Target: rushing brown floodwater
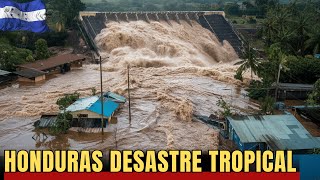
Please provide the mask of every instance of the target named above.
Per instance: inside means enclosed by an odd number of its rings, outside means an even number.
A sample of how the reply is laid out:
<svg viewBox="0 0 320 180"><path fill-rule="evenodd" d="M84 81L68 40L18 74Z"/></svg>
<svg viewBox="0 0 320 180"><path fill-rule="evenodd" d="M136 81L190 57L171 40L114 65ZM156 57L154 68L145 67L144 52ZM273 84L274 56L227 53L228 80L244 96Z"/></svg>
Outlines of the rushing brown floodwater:
<svg viewBox="0 0 320 180"><path fill-rule="evenodd" d="M113 148L124 149L198 149L206 150L218 148L217 131L200 122L192 121L192 114L209 115L219 110L216 103L220 97L231 103L234 109L239 112L247 112L257 108L256 104L243 97L242 83L233 78L236 68L233 64L237 57L233 50L227 42L222 47L214 35L194 22L192 27L186 23L181 25L172 21L173 27L164 22L160 23L156 22L150 24L141 21L126 23L109 23L107 28L95 39L104 56L103 73L104 91L110 90L126 96L127 88L126 65L131 64L132 108L132 126L128 122L128 103L116 114L120 122L116 125L110 125L105 135L71 132L65 135L56 136L50 136L45 141L33 140L32 136L40 133L34 131L33 123L39 118L42 113L52 113L57 112L58 108L55 104L56 100L65 93L70 93L77 91L83 96L90 96L92 87L99 89L99 76L98 65L86 65L82 68L49 80L42 84L34 86L21 86L17 85L0 90L0 149L96 149L105 150Z"/></svg>

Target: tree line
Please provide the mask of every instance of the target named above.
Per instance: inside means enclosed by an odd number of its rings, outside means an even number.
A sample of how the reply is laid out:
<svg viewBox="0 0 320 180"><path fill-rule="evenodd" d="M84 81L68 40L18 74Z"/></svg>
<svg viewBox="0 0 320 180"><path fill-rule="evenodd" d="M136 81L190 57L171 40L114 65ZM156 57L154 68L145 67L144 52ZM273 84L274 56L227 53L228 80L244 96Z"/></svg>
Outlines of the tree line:
<svg viewBox="0 0 320 180"><path fill-rule="evenodd" d="M273 83L279 82L288 83L315 84L320 77L320 59L315 58L315 54L320 54L320 1L310 1L303 3L297 3L297 2L284 5L279 4L272 8L269 8L266 13L266 17L263 22L261 28L261 37L265 42L265 48L266 56L262 57L247 43L243 60L237 63L240 66L235 76L238 79L242 80L242 75L245 71L250 70L252 75L256 75L262 80L258 81L252 81L249 90L249 96L254 99L265 98L268 96L268 91ZM311 98L316 99L320 97L315 97L315 95Z"/></svg>
<svg viewBox="0 0 320 180"><path fill-rule="evenodd" d="M45 33L39 34L24 31L8 32L0 32L0 69L11 71L15 71L15 66L22 64L35 61L36 60L48 58L51 54L48 49L48 47L59 46L63 46L66 44L66 40L68 36L67 30L76 28L76 22L79 11L85 10L85 4L78 0L42 0L46 3L47 13L47 23L50 27L50 31ZM32 0L16 0L16 2L20 2L22 3L29 2Z"/></svg>

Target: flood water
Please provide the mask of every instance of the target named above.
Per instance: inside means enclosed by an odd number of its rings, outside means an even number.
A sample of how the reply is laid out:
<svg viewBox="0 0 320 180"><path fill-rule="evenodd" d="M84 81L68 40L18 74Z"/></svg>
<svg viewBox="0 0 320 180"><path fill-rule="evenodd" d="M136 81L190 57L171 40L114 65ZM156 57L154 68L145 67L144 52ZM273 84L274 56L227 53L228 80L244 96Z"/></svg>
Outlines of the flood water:
<svg viewBox="0 0 320 180"><path fill-rule="evenodd" d="M56 77L37 85L14 85L0 90L0 149L23 149L27 150L36 149L97 149L101 150L118 149L156 149L188 149L214 150L218 148L218 131L200 122L192 120L193 114L202 115L218 114L220 109L216 104L220 97L224 99L232 106L234 112L247 113L257 110L257 105L244 96L244 86L250 75L245 75L245 83L239 82L233 78L237 67L233 65L237 59L234 53L227 44L222 46L210 32L195 24L192 28L185 24L180 25L172 23L175 28L163 23L149 24L142 22L134 23L110 24L96 39L104 56L103 71L103 77L104 91L111 91L127 97L127 65L131 65L130 74L131 93L132 101L132 124L128 123L128 102L117 111L118 125L109 125L105 134L88 134L76 132L69 132L63 135L52 136L45 130L34 130L33 123L38 120L43 113L55 113L59 111L55 101L66 93L79 92L83 98L91 95L91 88L99 89L100 82L99 65L88 64L81 68ZM42 132L46 133L48 137L44 137ZM107 38L111 36L119 38Z"/></svg>

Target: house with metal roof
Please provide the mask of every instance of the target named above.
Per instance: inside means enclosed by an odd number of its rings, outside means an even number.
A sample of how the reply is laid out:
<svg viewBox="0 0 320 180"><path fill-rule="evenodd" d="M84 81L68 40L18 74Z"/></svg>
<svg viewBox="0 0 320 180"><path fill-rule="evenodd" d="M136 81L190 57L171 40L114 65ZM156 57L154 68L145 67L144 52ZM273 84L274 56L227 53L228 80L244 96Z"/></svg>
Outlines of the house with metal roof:
<svg viewBox="0 0 320 180"><path fill-rule="evenodd" d="M21 82L40 82L45 80L46 78L46 73L42 71L40 71L36 69L26 69L19 71L13 73L17 75L18 75L18 81Z"/></svg>
<svg viewBox="0 0 320 180"><path fill-rule="evenodd" d="M40 60L30 63L19 65L17 66L15 74L17 74L19 77L18 81L29 82L37 82L45 80L47 75L53 74L64 73L69 71L73 68L83 67L82 66L83 60L84 62L86 58L84 56L73 54L62 54L64 55L59 55L42 60Z"/></svg>
<svg viewBox="0 0 320 180"><path fill-rule="evenodd" d="M101 115L103 111L103 115L105 121L104 124L105 126L110 122L114 115L114 114L119 107L120 105L115 99L107 98L104 97L103 104L103 110L102 109L101 102L101 98L98 96L91 96L93 97L83 98L78 100L67 108L66 111L70 112L70 113L73 117L73 121L72 126L75 127L90 127L92 128L97 127L101 127ZM125 99L125 98L119 95L116 96L121 99Z"/></svg>
<svg viewBox="0 0 320 180"><path fill-rule="evenodd" d="M304 84L286 83L279 83L278 86L275 82L271 87L270 94L275 94L276 89L278 89L278 97L276 97L280 100L298 100L296 99L304 100L308 98L308 94L313 91L314 87L314 85L310 84Z"/></svg>
<svg viewBox="0 0 320 180"><path fill-rule="evenodd" d="M226 133L228 138L234 141L238 148L243 151L248 150L275 150L291 150L295 153L305 153L310 151L316 149L320 148L320 139L311 135L293 115L270 115L266 116L243 116L227 117L227 128Z"/></svg>
<svg viewBox="0 0 320 180"><path fill-rule="evenodd" d="M0 85L3 84L4 84L11 81L15 79L15 75L12 73L7 71L1 70L0 71Z"/></svg>

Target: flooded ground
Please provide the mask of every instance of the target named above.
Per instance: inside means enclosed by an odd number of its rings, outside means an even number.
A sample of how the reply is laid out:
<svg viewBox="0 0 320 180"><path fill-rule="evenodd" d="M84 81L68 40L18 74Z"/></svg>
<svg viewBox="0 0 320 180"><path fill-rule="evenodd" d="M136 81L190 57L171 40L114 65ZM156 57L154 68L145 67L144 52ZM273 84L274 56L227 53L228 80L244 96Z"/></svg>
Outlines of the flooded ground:
<svg viewBox="0 0 320 180"><path fill-rule="evenodd" d="M58 76L38 85L32 86L22 86L14 85L0 90L0 149L97 149L101 150L116 149L189 149L199 149L206 150L218 148L218 131L211 128L200 122L192 120L193 114L204 115L217 114L220 109L216 104L219 98L223 98L232 105L234 111L245 114L257 110L257 105L244 96L244 83L233 79L237 67L233 65L237 58L228 45L222 46L210 32L195 24L193 28L188 25L173 24L175 28L163 23L149 25L143 21L138 23L108 24L108 28L96 38L104 56L103 75L104 91L112 91L127 96L127 65L130 64L132 107L132 122L130 126L128 119L128 104L124 105L116 115L119 121L117 125L110 125L104 135L73 132L64 135L43 137L39 131L34 131L33 123L44 113L54 113L58 111L56 100L64 94L78 91L83 97L91 95L91 88L99 89L99 66L90 64L66 74ZM113 38L112 42L108 36L115 36L115 32L118 38ZM134 42L137 38L140 42ZM111 44L117 44L111 48ZM35 141L32 137L38 138Z"/></svg>

